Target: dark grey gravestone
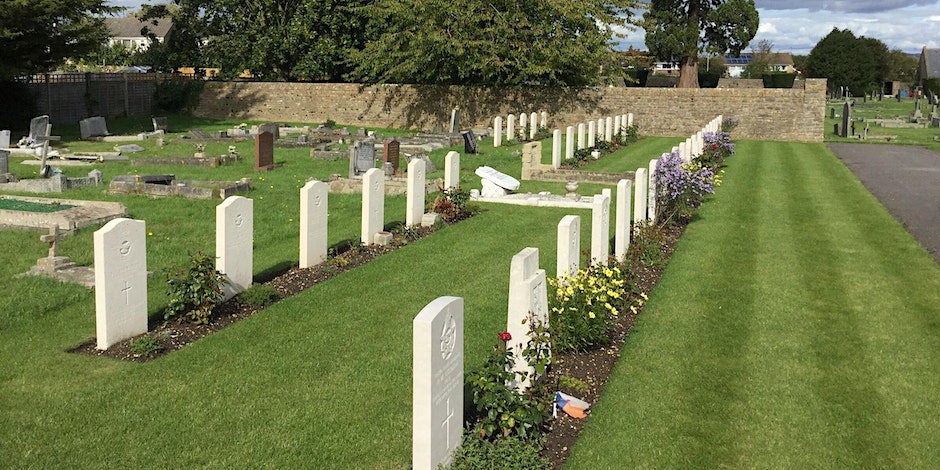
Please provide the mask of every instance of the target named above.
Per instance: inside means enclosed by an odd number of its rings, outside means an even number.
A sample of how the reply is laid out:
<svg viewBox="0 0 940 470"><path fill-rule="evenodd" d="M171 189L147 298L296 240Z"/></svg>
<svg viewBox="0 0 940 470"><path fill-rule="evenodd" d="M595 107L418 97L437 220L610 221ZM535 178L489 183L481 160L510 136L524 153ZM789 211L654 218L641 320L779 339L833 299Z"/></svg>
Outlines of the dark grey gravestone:
<svg viewBox="0 0 940 470"><path fill-rule="evenodd" d="M369 141L362 141L354 143L350 148L350 178L358 177L365 173L367 170L375 167L376 153L373 142Z"/></svg>
<svg viewBox="0 0 940 470"><path fill-rule="evenodd" d="M830 119L835 119L836 117L836 112L835 108L830 108Z"/></svg>
<svg viewBox="0 0 940 470"><path fill-rule="evenodd" d="M167 131L168 127L167 118L165 117L152 117L152 123L155 132L160 130Z"/></svg>
<svg viewBox="0 0 940 470"><path fill-rule="evenodd" d="M45 136L49 135L47 133L49 121L49 115L43 115L31 119L30 123L29 132L29 136L35 140L39 137Z"/></svg>
<svg viewBox="0 0 940 470"><path fill-rule="evenodd" d="M840 137L847 137L848 135L850 119L851 110L850 106L848 102L846 102L843 107L842 124L840 130L841 130Z"/></svg>
<svg viewBox="0 0 940 470"><path fill-rule="evenodd" d="M9 173L9 158L10 152L7 150L0 150L0 175L4 174Z"/></svg>
<svg viewBox="0 0 940 470"><path fill-rule="evenodd" d="M208 139L212 138L211 134L205 130L191 130L187 132L190 138L197 139Z"/></svg>
<svg viewBox="0 0 940 470"><path fill-rule="evenodd" d="M469 131L462 133L464 140L465 153L472 154L478 154L477 140L475 135L473 131L469 129Z"/></svg>

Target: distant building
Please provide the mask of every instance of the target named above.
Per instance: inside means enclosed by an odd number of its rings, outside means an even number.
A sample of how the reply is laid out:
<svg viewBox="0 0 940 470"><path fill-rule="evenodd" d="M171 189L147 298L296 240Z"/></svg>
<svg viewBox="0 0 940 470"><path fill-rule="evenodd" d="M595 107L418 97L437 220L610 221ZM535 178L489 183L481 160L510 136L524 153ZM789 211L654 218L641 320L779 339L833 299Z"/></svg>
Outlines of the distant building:
<svg viewBox="0 0 940 470"><path fill-rule="evenodd" d="M724 56L724 60L728 68L728 76L732 78L740 78L747 66L751 64L757 54L748 53L735 56L728 55ZM794 66L793 58L790 53L769 53L768 66L770 72L796 73Z"/></svg>
<svg viewBox="0 0 940 470"><path fill-rule="evenodd" d="M930 49L923 47L921 54L916 81L922 88L924 85L924 80L940 79L940 49Z"/></svg>
<svg viewBox="0 0 940 470"><path fill-rule="evenodd" d="M653 65L653 74L661 75L674 76L680 76L680 67L678 62L668 61L656 61Z"/></svg>
<svg viewBox="0 0 940 470"><path fill-rule="evenodd" d="M120 44L131 50L145 50L151 46L151 38L142 34L141 30L145 27L153 34L155 35L158 42L163 42L171 25L171 21L168 19L159 20L159 24L155 24L151 21L143 22L139 20L136 16L126 16L128 17L105 18L105 22L110 34L109 46Z"/></svg>

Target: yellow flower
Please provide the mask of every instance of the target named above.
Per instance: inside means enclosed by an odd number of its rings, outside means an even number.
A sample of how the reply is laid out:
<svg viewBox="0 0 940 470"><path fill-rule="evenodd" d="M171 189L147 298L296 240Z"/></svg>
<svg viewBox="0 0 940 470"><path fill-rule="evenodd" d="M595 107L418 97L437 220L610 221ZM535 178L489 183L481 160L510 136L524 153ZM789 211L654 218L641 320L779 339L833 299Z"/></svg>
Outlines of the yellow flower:
<svg viewBox="0 0 940 470"><path fill-rule="evenodd" d="M153 232L148 232L148 236L153 236Z"/></svg>
<svg viewBox="0 0 940 470"><path fill-rule="evenodd" d="M640 295L644 300L648 300L648 296L644 293L640 293Z"/></svg>
<svg viewBox="0 0 940 470"><path fill-rule="evenodd" d="M637 310L635 306L631 306L631 310L635 315L637 312Z"/></svg>
<svg viewBox="0 0 940 470"><path fill-rule="evenodd" d="M588 314L589 318L594 319L596 318L596 316L594 312L589 312Z"/></svg>

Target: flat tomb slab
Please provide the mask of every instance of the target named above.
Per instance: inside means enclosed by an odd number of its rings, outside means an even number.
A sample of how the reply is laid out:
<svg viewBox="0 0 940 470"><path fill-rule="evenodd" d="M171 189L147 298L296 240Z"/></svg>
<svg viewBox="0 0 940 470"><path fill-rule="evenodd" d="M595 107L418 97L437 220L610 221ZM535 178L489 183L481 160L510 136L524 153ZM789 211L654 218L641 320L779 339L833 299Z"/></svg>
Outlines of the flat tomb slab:
<svg viewBox="0 0 940 470"><path fill-rule="evenodd" d="M157 197L178 196L196 199L207 199L218 198L225 199L230 196L249 192L251 188L251 181L248 177L237 181L184 180L175 179L175 175L120 175L113 178L109 187L109 194L139 194Z"/></svg>
<svg viewBox="0 0 940 470"><path fill-rule="evenodd" d="M44 205L51 205L55 204L73 206L68 208L52 212L37 212L21 210L0 209L0 228L11 229L46 230L53 225L58 225L63 231L70 231L87 226L106 222L115 218L127 216L127 209L123 204L112 202L77 200L19 196L6 196L0 195L0 201L5 201L4 204L16 204L14 201Z"/></svg>

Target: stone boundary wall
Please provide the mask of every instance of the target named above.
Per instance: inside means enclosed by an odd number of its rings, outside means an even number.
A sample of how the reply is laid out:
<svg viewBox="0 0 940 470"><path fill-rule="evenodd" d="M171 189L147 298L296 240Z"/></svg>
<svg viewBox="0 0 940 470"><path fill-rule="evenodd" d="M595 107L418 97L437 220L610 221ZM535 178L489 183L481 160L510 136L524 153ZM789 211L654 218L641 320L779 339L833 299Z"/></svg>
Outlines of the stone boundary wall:
<svg viewBox="0 0 940 470"><path fill-rule="evenodd" d="M195 113L199 117L273 120L285 122L323 122L330 119L344 125L417 129L447 128L451 109L459 105L461 109L461 127L491 127L493 117L532 110L549 112L549 127L560 128L604 116L632 112L642 135L685 136L695 133L706 123L718 115L737 118L741 123L736 132L737 138L812 142L823 142L826 92L826 80L809 79L800 89L688 89L666 88L489 88L454 86L374 85L317 83L248 82L207 82Z"/></svg>

